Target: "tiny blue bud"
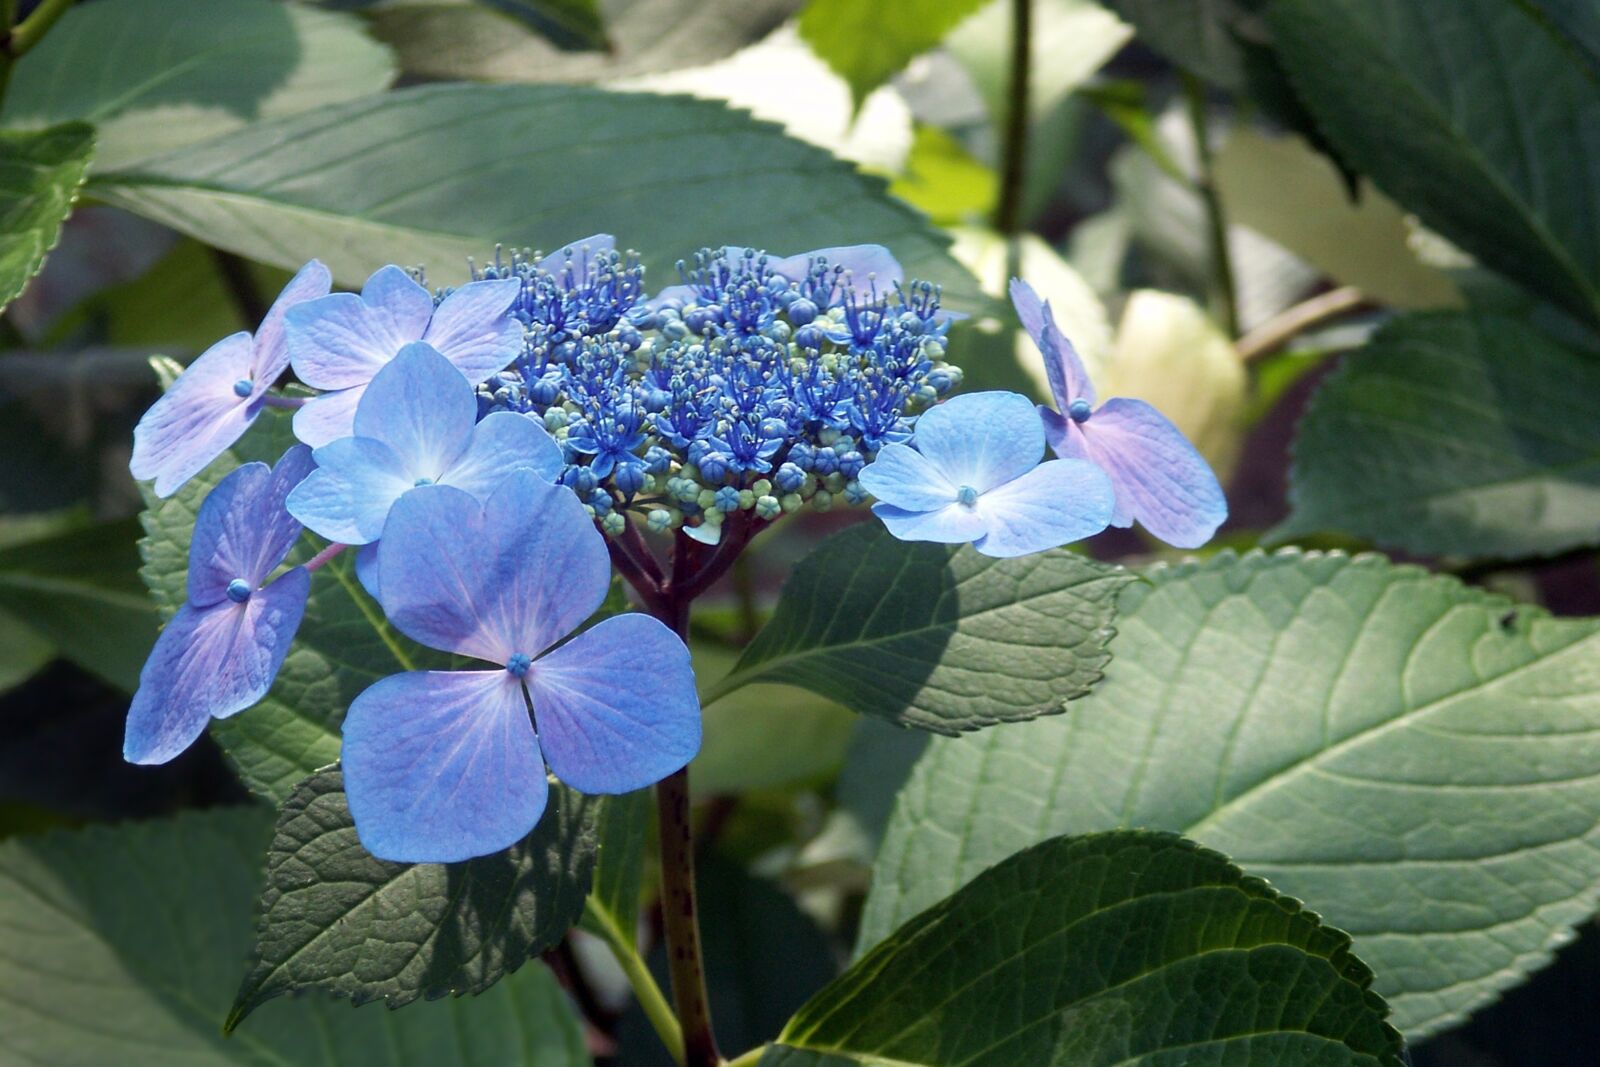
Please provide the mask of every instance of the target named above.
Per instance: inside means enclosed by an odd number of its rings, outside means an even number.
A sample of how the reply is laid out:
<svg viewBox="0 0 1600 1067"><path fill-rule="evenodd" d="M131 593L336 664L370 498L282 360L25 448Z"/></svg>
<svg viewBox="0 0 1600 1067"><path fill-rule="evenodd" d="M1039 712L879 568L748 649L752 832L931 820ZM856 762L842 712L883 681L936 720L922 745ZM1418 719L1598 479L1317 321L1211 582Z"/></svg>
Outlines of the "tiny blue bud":
<svg viewBox="0 0 1600 1067"><path fill-rule="evenodd" d="M242 578L235 578L227 585L226 592L229 599L237 603L242 603L248 600L252 594L253 590L250 584Z"/></svg>
<svg viewBox="0 0 1600 1067"><path fill-rule="evenodd" d="M626 528L627 524L626 517L619 511L609 511L601 522L601 527L606 534L613 537L620 536Z"/></svg>
<svg viewBox="0 0 1600 1067"><path fill-rule="evenodd" d="M812 470L821 475L831 474L839 468L839 456L831 448L817 450L814 455L812 466Z"/></svg>
<svg viewBox="0 0 1600 1067"><path fill-rule="evenodd" d="M232 390L237 397L241 398L245 398L251 395L255 384L249 379L240 379L233 384Z"/></svg>
<svg viewBox="0 0 1600 1067"><path fill-rule="evenodd" d="M563 408L553 407L546 411L543 417L543 423L547 431L553 432L567 426L569 421L567 412Z"/></svg>
<svg viewBox="0 0 1600 1067"><path fill-rule="evenodd" d="M845 485L844 494L847 503L853 506L858 506L865 503L869 497L868 492L860 485L859 481L852 480Z"/></svg>
<svg viewBox="0 0 1600 1067"><path fill-rule="evenodd" d="M671 513L665 509L656 508L650 511L647 517L647 525L650 530L657 533L663 533L672 527Z"/></svg>
<svg viewBox="0 0 1600 1067"><path fill-rule="evenodd" d="M810 300L803 298L795 300L788 305L787 311L790 322L798 327L806 326L816 319L818 312L817 306Z"/></svg>
<svg viewBox="0 0 1600 1067"><path fill-rule="evenodd" d="M413 487L419 487L428 486L434 484L434 480L426 477L419 477L413 482Z"/></svg>
<svg viewBox="0 0 1600 1067"><path fill-rule="evenodd" d="M854 479L866 465L865 457L859 451L849 450L838 457L838 470L848 478Z"/></svg>
<svg viewBox="0 0 1600 1067"><path fill-rule="evenodd" d="M623 493L627 497L631 497L639 492L643 488L645 480L648 476L644 466L637 464L628 464L617 468L613 477L613 483L619 492Z"/></svg>
<svg viewBox="0 0 1600 1067"><path fill-rule="evenodd" d="M728 472L728 465L725 458L719 453L709 451L700 461L699 466L702 477L711 482L720 482L725 478Z"/></svg>
<svg viewBox="0 0 1600 1067"><path fill-rule="evenodd" d="M517 652L510 656L506 664L506 670L514 676L518 678L525 676L532 662L531 657L524 653Z"/></svg>
<svg viewBox="0 0 1600 1067"><path fill-rule="evenodd" d="M715 506L724 513L730 513L739 509L740 499L740 491L732 486L725 486L715 492L714 501Z"/></svg>
<svg viewBox="0 0 1600 1067"><path fill-rule="evenodd" d="M964 485L958 488L957 499L958 503L969 508L974 507L978 499L979 494L975 488L967 485Z"/></svg>
<svg viewBox="0 0 1600 1067"><path fill-rule="evenodd" d="M1083 423L1089 419L1091 414L1091 404L1085 399L1081 397L1073 400L1069 405L1067 413L1074 422Z"/></svg>
<svg viewBox="0 0 1600 1067"><path fill-rule="evenodd" d="M785 494L796 492L805 482L805 471L795 464L786 462L779 469L774 477L774 482L778 489Z"/></svg>
<svg viewBox="0 0 1600 1067"><path fill-rule="evenodd" d="M755 513L760 519L769 521L778 517L782 510L780 502L777 498L770 495L762 495L755 502Z"/></svg>

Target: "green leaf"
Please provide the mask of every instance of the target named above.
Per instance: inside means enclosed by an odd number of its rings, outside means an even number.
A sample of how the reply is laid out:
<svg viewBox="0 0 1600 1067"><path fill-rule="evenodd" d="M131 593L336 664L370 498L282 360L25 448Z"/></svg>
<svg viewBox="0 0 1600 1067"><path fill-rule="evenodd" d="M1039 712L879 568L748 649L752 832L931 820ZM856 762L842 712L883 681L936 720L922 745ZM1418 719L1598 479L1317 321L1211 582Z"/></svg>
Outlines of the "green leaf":
<svg viewBox="0 0 1600 1067"><path fill-rule="evenodd" d="M339 725L351 700L376 680L401 671L449 666L449 657L418 646L390 627L378 605L362 590L354 572L353 552L345 552L317 571L302 624L273 688L262 703L234 717L213 722L211 729L250 788L280 804L300 780L339 759ZM288 414L269 408L236 445L171 497L159 500L145 488L147 508L141 517L147 536L139 545L145 561L141 574L163 614L169 615L184 603L188 548L196 513L206 494L229 472L246 461L275 462L294 442ZM305 559L323 544L308 532L292 559Z"/></svg>
<svg viewBox="0 0 1600 1067"><path fill-rule="evenodd" d="M485 1063L547 1067L588 1065L581 1031L563 992L545 967L533 964L477 998L413 1006L402 1013L371 1007L357 1011L326 996L310 995L274 1002L229 1040L219 1029L251 938L250 902L260 885L259 857L270 832L271 814L255 807L182 814L172 819L0 842L0 1009L6 1061L48 1067L114 1064L118 1067L279 1067L290 1064L361 1067L380 1062L401 1067L465 1067Z"/></svg>
<svg viewBox="0 0 1600 1067"><path fill-rule="evenodd" d="M21 293L28 280L41 270L47 253L54 247L86 175L95 142L95 130L81 123L69 123L38 131L0 130L0 311Z"/></svg>
<svg viewBox="0 0 1600 1067"><path fill-rule="evenodd" d="M264 120L311 110L384 90L394 78L394 63L386 48L367 38L354 17L266 0L120 0L109 4L80 4L67 11L53 31L17 64L0 118L6 125L39 126L78 118L94 124L98 132L97 170L117 169L177 147Z"/></svg>
<svg viewBox="0 0 1600 1067"><path fill-rule="evenodd" d="M992 212L998 193L998 177L995 171L972 156L958 139L936 126L917 124L912 147L903 172L890 185L891 193L922 211L941 224L954 224L982 220Z"/></svg>
<svg viewBox="0 0 1600 1067"><path fill-rule="evenodd" d="M428 263L443 279L457 277L467 257L491 255L496 243L552 247L599 231L641 250L654 286L676 277L675 261L705 244L733 240L788 253L835 244L877 242L893 248L909 274L941 283L951 306L976 311L983 302L971 281L946 252L947 241L909 209L884 195L884 185L825 153L716 103L682 98L547 86L428 86L322 109L317 114L265 123L90 182L96 196L252 258L292 268L317 255L341 281L357 284L383 262Z"/></svg>
<svg viewBox="0 0 1600 1067"><path fill-rule="evenodd" d="M1149 572L1154 583L1124 593L1112 676L1071 714L950 741L934 739L897 803L861 925L864 947L1010 853L1055 834L1138 826L1177 831L1219 850L1355 936L1356 951L1378 974L1376 988L1394 1007L1396 1025L1415 1039L1459 1020L1543 963L1593 910L1600 879L1600 780L1593 775L1600 758L1600 620L1560 619L1382 557L1287 553L1230 557Z"/></svg>
<svg viewBox="0 0 1600 1067"><path fill-rule="evenodd" d="M1524 4L1542 15L1563 32L1567 39L1596 75L1600 78L1600 9L1588 0L1519 0Z"/></svg>
<svg viewBox="0 0 1600 1067"><path fill-rule="evenodd" d="M624 951L637 951L637 926L639 919L646 845L651 835L651 821L655 811L652 787L608 798L601 804L596 824L596 855L592 885L582 919L582 926Z"/></svg>
<svg viewBox="0 0 1600 1067"><path fill-rule="evenodd" d="M51 642L39 636L24 620L9 612L0 610L0 696L26 681L55 658L55 647Z"/></svg>
<svg viewBox="0 0 1600 1067"><path fill-rule="evenodd" d="M1563 39L1526 7L1501 0L1465 0L1443 5L1424 0L1277 0L1268 10L1280 54L1306 103L1342 157L1432 228L1491 267L1588 320L1600 319L1600 232L1592 224L1592 191L1600 178L1600 149L1584 127L1600 105L1600 85Z"/></svg>
<svg viewBox="0 0 1600 1067"><path fill-rule="evenodd" d="M111 684L130 692L137 687L140 670L157 634L157 614L138 582L137 525L132 519L98 524L71 524L44 537L0 547L0 610L23 622L36 639L43 640L67 658Z"/></svg>
<svg viewBox="0 0 1600 1067"><path fill-rule="evenodd" d="M373 32L395 49L407 74L436 79L488 81L578 83L627 78L707 64L765 37L799 8L803 0L604 0L603 5L611 48L605 53L564 51L525 22L507 15L499 0L409 0L404 4L386 3L371 13Z"/></svg>
<svg viewBox="0 0 1600 1067"><path fill-rule="evenodd" d="M707 704L752 682L795 684L862 713L945 734L1056 713L1099 681L1106 666L1117 592L1135 579L1131 573L1061 550L1002 560L984 556L969 548L897 541L878 523L862 523L833 536L793 569L771 621L745 650L732 674L705 697Z"/></svg>
<svg viewBox="0 0 1600 1067"><path fill-rule="evenodd" d="M878 0L872 4L853 0L810 0L799 18L799 32L821 58L849 83L857 104L916 57L936 46L961 20L984 5L984 0Z"/></svg>
<svg viewBox="0 0 1600 1067"><path fill-rule="evenodd" d="M1119 832L1049 840L996 864L947 899L913 917L802 1008L778 1037L779 1046L844 1057L843 1063L985 1067L1231 1063L1401 1067L1401 1038L1384 1020L1388 1009L1370 989L1372 972L1351 954L1349 938L1220 855L1168 834ZM775 1051L762 1058L766 1067L836 1062Z"/></svg>
<svg viewBox="0 0 1600 1067"><path fill-rule="evenodd" d="M331 767L302 782L282 807L267 858L254 965L240 989L226 1025L228 1031L267 1000L299 990L321 989L361 1003L382 999L395 1008L418 999L481 993L518 969L533 956L558 942L582 915L595 857L595 809L602 803L557 785L543 816L526 840L503 852L456 864L401 864L376 859L361 846L346 801L340 770Z"/></svg>
<svg viewBox="0 0 1600 1067"><path fill-rule="evenodd" d="M1179 66L1225 89L1241 91L1246 87L1249 39L1241 37L1241 32L1249 28L1248 17L1261 0L1106 0L1106 5L1137 28L1141 40Z"/></svg>
<svg viewBox="0 0 1600 1067"><path fill-rule="evenodd" d="M1491 314L1412 315L1391 321L1320 386L1303 418L1294 448L1288 520L1269 535L1280 542L1316 532L1341 531L1415 554L1507 558L1548 555L1600 541L1600 424L1593 416L1600 403L1600 364L1516 320Z"/></svg>
<svg viewBox="0 0 1600 1067"><path fill-rule="evenodd" d="M486 0L491 6L512 16L534 28L559 47L571 49L606 49L608 45L604 20L597 0Z"/></svg>

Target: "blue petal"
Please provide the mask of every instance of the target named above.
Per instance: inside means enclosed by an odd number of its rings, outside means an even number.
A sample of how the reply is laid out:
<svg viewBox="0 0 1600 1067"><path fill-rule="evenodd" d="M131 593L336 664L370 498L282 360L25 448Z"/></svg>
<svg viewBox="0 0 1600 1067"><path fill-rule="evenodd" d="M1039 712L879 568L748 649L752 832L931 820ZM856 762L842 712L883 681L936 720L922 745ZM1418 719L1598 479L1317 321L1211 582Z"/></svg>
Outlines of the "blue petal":
<svg viewBox="0 0 1600 1067"><path fill-rule="evenodd" d="M540 259L536 265L536 269L555 273L565 267L569 261L567 253L572 252L571 263L576 274L581 278L586 271L590 255L613 252L615 248L615 240L612 234L599 233L576 241L569 242Z"/></svg>
<svg viewBox="0 0 1600 1067"><path fill-rule="evenodd" d="M1033 403L1022 395L1009 392L983 392L957 396L928 410L918 418L912 443L955 487L969 486L981 494L1021 476L1036 465L1044 453L1044 429Z"/></svg>
<svg viewBox="0 0 1600 1067"><path fill-rule="evenodd" d="M860 472L859 481L865 489L884 503L909 511L929 511L945 507L956 500L958 488L927 458L911 447L901 444L888 444L881 449L872 463Z"/></svg>
<svg viewBox="0 0 1600 1067"><path fill-rule="evenodd" d="M404 344L421 339L434 312L434 302L429 292L403 269L393 264L381 268L366 279L361 294L361 300L367 311L366 319L371 336L386 358L391 358Z"/></svg>
<svg viewBox="0 0 1600 1067"><path fill-rule="evenodd" d="M537 421L528 416L511 412L494 412L477 424L466 450L440 477L441 482L462 489L485 501L507 475L516 470L530 470L546 481L554 481L564 467L561 449Z"/></svg>
<svg viewBox="0 0 1600 1067"><path fill-rule="evenodd" d="M191 537L188 574L188 601L200 607L223 600L228 583L242 578L254 589L280 564L301 534L301 524L287 512L285 502L292 489L306 477L312 468L310 451L299 445L287 451L273 470L260 463L249 463L228 474L206 497L199 510Z"/></svg>
<svg viewBox="0 0 1600 1067"><path fill-rule="evenodd" d="M249 334L240 332L221 340L196 359L142 417L135 429L130 471L137 480L156 479L155 490L158 496L167 497L212 462L242 435L256 416L247 399L238 397L233 384L251 377L253 343Z"/></svg>
<svg viewBox="0 0 1600 1067"><path fill-rule="evenodd" d="M302 618L311 580L304 568L295 568L239 605L227 599L205 608L186 603L164 629L142 671L126 725L123 758L135 764L165 763L188 747L204 729L211 717L228 717L257 703L270 689Z"/></svg>
<svg viewBox="0 0 1600 1067"><path fill-rule="evenodd" d="M341 759L348 802L362 845L376 857L397 862L455 862L504 850L526 836L544 812L548 788L546 774L520 685L515 677L503 669L493 671L411 672L384 678L356 696L344 721Z"/></svg>
<svg viewBox="0 0 1600 1067"><path fill-rule="evenodd" d="M355 570L358 580L367 594L375 600L379 599L379 583L378 542L375 541L361 546L356 555Z"/></svg>
<svg viewBox="0 0 1600 1067"><path fill-rule="evenodd" d="M289 496L286 509L305 526L329 540L358 546L380 538L391 509L399 498L414 487L415 478L406 465L386 444L366 437L344 437L316 450L317 468Z"/></svg>
<svg viewBox="0 0 1600 1067"><path fill-rule="evenodd" d="M813 261L825 259L830 267L843 267L855 288L864 289L873 284L880 293L892 293L896 284L904 280L904 270L887 247L875 244L856 245L822 248L792 256L769 261L769 267L777 274L793 282L803 281Z"/></svg>
<svg viewBox="0 0 1600 1067"><path fill-rule="evenodd" d="M907 541L927 541L947 544L972 542L985 535L987 528L984 518L977 510L957 503L950 503L936 510L924 511L909 511L884 503L875 503L872 510L895 538Z"/></svg>
<svg viewBox="0 0 1600 1067"><path fill-rule="evenodd" d="M1095 391L1075 347L1057 326L1048 302L1043 302L1027 282L1014 278L1009 286L1013 304L1024 327L1040 350L1053 396L1058 407L1063 411L1076 399L1083 399L1093 406L1096 399Z"/></svg>
<svg viewBox="0 0 1600 1067"><path fill-rule="evenodd" d="M521 291L521 281L513 278L473 282L455 289L438 306L423 338L441 352L474 385L503 369L523 351L523 325L507 313Z"/></svg>
<svg viewBox="0 0 1600 1067"><path fill-rule="evenodd" d="M293 426L295 436L302 442L314 448L320 447L340 438L353 435L355 415L368 385L364 382L359 385L328 392L312 398L295 412Z"/></svg>
<svg viewBox="0 0 1600 1067"><path fill-rule="evenodd" d="M466 449L476 423L477 403L474 388L453 364L427 343L414 343L403 346L393 360L376 373L356 409L353 425L354 436L382 442L398 457L412 481L422 477L435 482Z"/></svg>
<svg viewBox="0 0 1600 1067"><path fill-rule="evenodd" d="M289 308L303 302L328 295L331 288L331 273L320 261L313 259L304 265L285 286L259 325L254 338L254 354L251 378L260 390L266 390L288 367L289 357L284 319Z"/></svg>
<svg viewBox="0 0 1600 1067"><path fill-rule="evenodd" d="M321 390L343 389L363 385L405 344L419 338L422 327L412 336L396 336L392 322L376 313L359 295L348 293L337 293L295 305L287 310L284 320L290 362L297 376L308 385Z"/></svg>
<svg viewBox="0 0 1600 1067"><path fill-rule="evenodd" d="M701 735L700 707L687 647L670 629L655 619L641 614L626 614L605 620L535 662L525 677L545 758L556 777L584 793L622 793L645 787L684 767L699 750Z"/></svg>
<svg viewBox="0 0 1600 1067"><path fill-rule="evenodd" d="M1179 429L1148 403L1130 398L1114 398L1095 411L1080 429L1088 456L1109 474L1116 493L1118 525L1126 525L1128 519L1136 519L1158 538L1178 548L1196 548L1206 543L1227 516L1226 497L1212 469Z"/></svg>
<svg viewBox="0 0 1600 1067"><path fill-rule="evenodd" d="M543 481L529 470L510 474L482 506L469 494L449 486L430 486L407 493L391 510L379 551L380 599L390 620L403 632L425 645L502 664L515 652L534 656L574 629L598 608L610 584L610 561L604 539L570 489Z"/></svg>
<svg viewBox="0 0 1600 1067"><path fill-rule="evenodd" d="M988 533L973 545L981 553L997 557L1021 556L1063 545L1100 533L1110 522L1114 497L1109 478L1094 464L1076 460L1051 460L1039 465L1021 477L980 497L977 507L987 525Z"/></svg>

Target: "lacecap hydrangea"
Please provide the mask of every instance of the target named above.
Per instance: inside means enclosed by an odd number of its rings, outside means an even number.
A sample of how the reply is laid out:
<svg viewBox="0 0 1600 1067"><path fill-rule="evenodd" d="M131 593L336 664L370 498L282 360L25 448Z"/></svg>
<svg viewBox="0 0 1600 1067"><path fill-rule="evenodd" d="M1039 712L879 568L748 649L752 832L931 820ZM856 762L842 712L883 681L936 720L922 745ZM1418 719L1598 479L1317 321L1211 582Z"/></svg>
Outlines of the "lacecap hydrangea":
<svg viewBox="0 0 1600 1067"><path fill-rule="evenodd" d="M738 246L704 250L679 265L680 283L650 294L639 259L600 234L551 253L498 255L462 286L436 291L394 265L376 271L358 293L331 293L326 268L309 263L285 290L256 334L236 334L196 360L138 426L131 469L166 497L219 457L268 406L292 407L299 444L274 468L250 464L224 478L202 503L191 546L188 603L163 633L142 674L124 744L129 761L165 762L193 741L211 718L237 714L266 695L304 613L315 570L354 545L359 578L395 628L423 645L478 661L478 669L409 672L378 681L352 701L342 729L346 789L361 842L377 856L404 861L451 861L502 850L526 835L544 811L546 770L580 791L615 794L644 787L686 765L700 746L700 711L684 635L689 606L761 531L796 510L867 504L897 538L968 544L991 556L1015 556L1056 547L1139 517L1168 539L1197 544L1220 522L1220 494L1206 464L1167 422L1106 404L1107 431L1085 445L1055 413L1011 392L947 397L962 379L945 354L950 321L935 284L907 279L886 248L854 245L781 257ZM615 569L648 613L613 616L563 641L599 608ZM1026 291L1017 308L1048 358L1066 359L1047 307ZM1051 371L1058 398L1078 427L1086 381L1075 364ZM302 566L285 564L303 528L316 538ZM272 389L288 363L299 383L285 393Z"/></svg>

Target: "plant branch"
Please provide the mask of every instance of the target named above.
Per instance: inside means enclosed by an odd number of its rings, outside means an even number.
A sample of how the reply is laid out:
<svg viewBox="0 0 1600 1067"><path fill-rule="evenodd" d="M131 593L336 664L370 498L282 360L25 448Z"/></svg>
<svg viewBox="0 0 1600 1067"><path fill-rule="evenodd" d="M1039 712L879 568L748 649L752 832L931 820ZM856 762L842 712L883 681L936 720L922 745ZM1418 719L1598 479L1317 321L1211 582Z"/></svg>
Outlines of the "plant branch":
<svg viewBox="0 0 1600 1067"><path fill-rule="evenodd" d="M1026 152L1029 127L1029 98L1031 55L1031 0L1012 0L1012 43L1005 125L1003 137L1001 185L994 226L1002 234L1010 236L1020 231L1026 168Z"/></svg>
<svg viewBox="0 0 1600 1067"><path fill-rule="evenodd" d="M1228 240L1227 222L1215 178L1214 160L1210 138L1207 98L1203 84L1192 75L1184 73L1182 77L1189 118L1196 144L1199 173L1195 185L1204 205L1209 233L1211 257L1213 310L1222 322L1230 338L1238 338L1240 329L1236 282Z"/></svg>
<svg viewBox="0 0 1600 1067"><path fill-rule="evenodd" d="M610 929L609 924L602 924L606 931L605 940L619 966L623 971L645 1015L676 1063L680 1065L684 1064L684 1045L682 1029L662 991L636 947L628 943Z"/></svg>
<svg viewBox="0 0 1600 1067"><path fill-rule="evenodd" d="M1254 360L1277 350L1298 335L1315 326L1361 307L1367 302L1364 294L1354 287L1346 286L1325 292L1287 309L1247 334L1237 342L1236 349L1240 358L1246 361Z"/></svg>
<svg viewBox="0 0 1600 1067"><path fill-rule="evenodd" d="M20 58L41 40L57 20L72 4L73 0L44 0L33 12L4 35L4 52L12 60ZM14 0L7 0L6 7L12 9L5 14L8 24L14 10Z"/></svg>

